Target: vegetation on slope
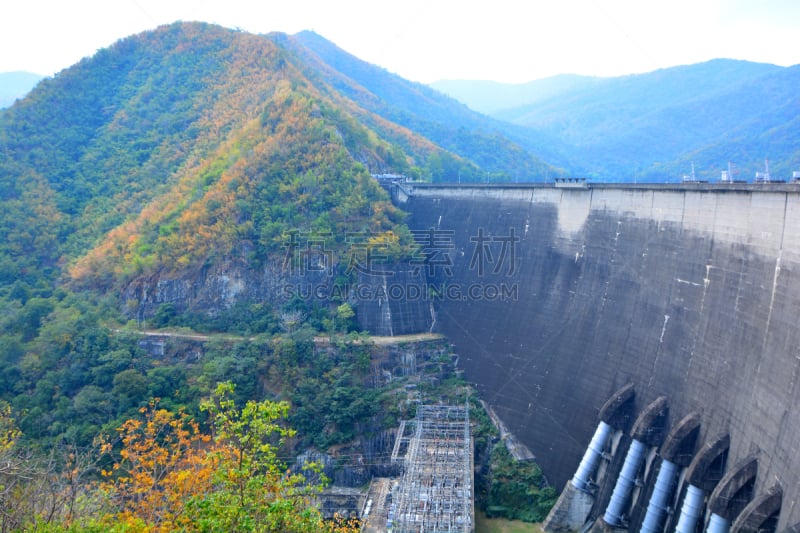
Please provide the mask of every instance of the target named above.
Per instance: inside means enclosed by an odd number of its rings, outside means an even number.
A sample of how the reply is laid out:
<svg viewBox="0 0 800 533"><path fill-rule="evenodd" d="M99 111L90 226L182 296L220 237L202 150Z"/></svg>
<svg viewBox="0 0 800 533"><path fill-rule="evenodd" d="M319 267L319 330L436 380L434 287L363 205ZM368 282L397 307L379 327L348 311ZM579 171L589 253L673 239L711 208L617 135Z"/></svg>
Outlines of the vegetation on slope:
<svg viewBox="0 0 800 533"><path fill-rule="evenodd" d="M192 272L235 257L254 267L284 258L283 240L288 231L315 231L328 237L332 251L341 247L347 232L388 233L410 239L400 223L403 219L369 175L367 166L375 162L402 170L414 159L381 139L323 96L287 61L286 54L267 39L202 24L176 24L121 41L41 84L24 100L0 116L0 229L5 234L0 244L0 397L13 405L26 438L43 446L63 440L86 446L93 436L131 416L146 398L157 396L192 410L213 383L227 374L249 398L260 392L253 382L255 360L274 348L211 349L202 365L190 368L150 358L138 345L137 339L111 331L125 322L119 292L132 279L157 272ZM165 306L159 319L212 330L272 334L279 332L282 314L296 312L320 331L336 317L336 306L307 306L302 302L279 303L261 299L224 308L212 315L201 313L177 317ZM296 357L295 349L282 348L286 357Z"/></svg>
<svg viewBox="0 0 800 533"><path fill-rule="evenodd" d="M344 343L326 351L314 344L314 336L351 330L352 310L346 302L276 301L264 295L209 309L181 310L167 302L145 319L160 326L179 326L248 336L240 340L217 338L200 349L189 342L160 356L127 329L125 288L163 276L190 278L212 268L232 263L264 276L285 260L287 239L298 231L320 237L335 263L345 255L348 235L366 235L368 247L379 246L395 260L411 252L413 242L400 213L369 174L374 171L442 176L462 170L467 175L481 175L474 164L339 94L303 63L300 55L265 38L203 24L178 24L130 37L39 84L27 98L0 114L0 228L5 237L0 243L0 399L9 418L15 419L15 450L53 458L38 481L59 488L53 477L72 472L68 449L84 452L101 435L141 428L142 412L151 398L160 398L159 409L145 412L172 427L188 428L192 451L212 446L206 425L195 430L190 420L204 421L201 405L221 381L232 381L238 406L255 399L290 400L293 408L286 416L298 432L294 444L326 448L381 429L400 415L393 393L369 387L370 352L363 342ZM106 499L121 487L108 485L80 504L112 513L117 521L152 530L147 518L124 515L124 499ZM228 501L195 500L197 507L177 513L202 513L231 508ZM193 466L209 464L202 454L187 459ZM26 502L24 491L7 495ZM216 479L214 488L225 487L226 480Z"/></svg>
<svg viewBox="0 0 800 533"><path fill-rule="evenodd" d="M0 188L5 208L0 224L7 237L0 250L0 280L10 281L40 275L52 281L62 266L96 248L73 271L78 278L90 275L89 285L105 285L160 268L175 269L214 261L246 249L259 258L274 250L286 230L316 230L342 240L345 231L388 231L401 219L369 177L370 167L402 172L415 160L403 150L380 139L320 93L287 59L287 54L265 38L200 24L177 24L123 40L44 82L25 100L0 117ZM430 144L425 145L425 157L438 150Z"/></svg>
<svg viewBox="0 0 800 533"><path fill-rule="evenodd" d="M362 115L360 119L377 131L408 149L406 144L385 127L385 123L398 124L424 136L439 145L473 163L467 166L446 152L437 153L421 168L417 169L418 175L432 181L456 181L459 177L464 182L507 181L545 181L561 174L562 170L545 163L536 155L553 152L550 141L527 130L521 137L517 130L487 117L471 111L462 105L422 84L410 82L349 54L315 33L306 31L291 37L272 36L285 42L306 60L309 71L339 92L356 102L371 113ZM385 121L375 122L375 116L381 116Z"/></svg>
<svg viewBox="0 0 800 533"><path fill-rule="evenodd" d="M482 479L483 485L478 489L482 491L480 497L481 507L489 517L500 517L512 520L521 520L527 522L543 522L555 502L558 495L552 487L547 486L540 468L534 461L518 461L514 459L503 444L499 443L492 448L488 474Z"/></svg>
<svg viewBox="0 0 800 533"><path fill-rule="evenodd" d="M0 403L0 496L0 527L1 531L80 532L117 532L226 531L247 532L344 533L358 531L357 522L349 520L325 522L313 504L313 497L321 490L321 485L308 482L303 474L290 472L278 458L283 445L295 432L284 424L289 407L287 402L251 401L239 406L232 398L233 385L222 382L200 408L209 415L211 429L205 430L184 412L164 409L154 400L140 410L142 416L125 421L118 429L115 437L98 437L88 449L71 448L49 462L38 460L25 452L18 442L21 434L16 427L8 405Z"/></svg>

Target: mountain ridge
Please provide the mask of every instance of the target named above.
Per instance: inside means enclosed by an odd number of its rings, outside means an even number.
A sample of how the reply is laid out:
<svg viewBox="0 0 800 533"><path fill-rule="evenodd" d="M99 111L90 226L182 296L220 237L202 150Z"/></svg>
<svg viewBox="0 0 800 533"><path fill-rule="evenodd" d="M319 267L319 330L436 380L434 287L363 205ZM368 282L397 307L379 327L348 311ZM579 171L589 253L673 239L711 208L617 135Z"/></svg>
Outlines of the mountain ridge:
<svg viewBox="0 0 800 533"><path fill-rule="evenodd" d="M428 85L433 88L461 102L478 112L493 116L502 111L520 107L555 96L562 94L571 90L601 81L603 78L573 74L559 74L553 76L521 83L506 83L489 80L469 80L447 79L438 80Z"/></svg>
<svg viewBox="0 0 800 533"><path fill-rule="evenodd" d="M442 180L451 172L481 175L475 163L404 127L367 110L326 84L293 48L279 46L273 39L201 23L175 23L125 38L38 84L26 97L0 113L0 305L0 417L12 408L26 442L48 450L55 442L89 446L99 434L112 434L124 419L137 417L149 398L161 398L163 405L200 414L197 403L219 381L232 380L241 400L281 394L299 404L293 421L307 439L322 446L350 441L366 416L363 409L338 409L336 418L327 415L332 394L345 393L347 406L376 405L374 391L362 386L362 373L351 373L354 357L344 352L341 363L314 349L313 336L324 333L328 339L388 323L390 332L429 330L430 302L389 302L360 296L351 286L386 280L399 265L407 268L397 274L422 289L421 276L407 266L417 247L404 218L371 172L420 173ZM237 333L256 340L233 347L209 342L198 354L182 346L151 354L132 333L146 325L190 328L203 332ZM359 365L365 373L371 364L365 352Z"/></svg>
<svg viewBox="0 0 800 533"><path fill-rule="evenodd" d="M459 102L423 84L409 81L351 55L323 37L311 31L305 31L292 36L291 40L311 51L327 68L318 70L329 73L326 80L373 113L425 136L451 152L470 159L489 173L492 180L544 181L563 174L553 140L530 129L519 129L471 110ZM484 176L466 176L462 174L464 181L484 181Z"/></svg>
<svg viewBox="0 0 800 533"><path fill-rule="evenodd" d="M497 118L554 137L562 142L562 156L571 170L602 181L625 181L637 178L643 181L673 181L689 171L690 164L694 160L703 179L717 179L729 160L738 168L738 179L752 180L755 172L763 170L765 158L774 162L775 175L786 179L800 162L800 153L791 147L798 137L786 125L794 122L800 113L796 98L793 105L791 87L795 85L797 68L727 59L718 59L702 63L658 70L648 73L609 78L582 79L558 92L531 94L532 103L491 113ZM772 133L777 128L789 135L789 142Z"/></svg>
<svg viewBox="0 0 800 533"><path fill-rule="evenodd" d="M320 95L292 64L288 55L268 39L204 24L180 23L126 38L39 85L27 98L2 115L0 141L4 148L3 197L21 211L5 219L9 237L5 251L25 262L28 255L31 267L69 263L88 253L72 270L83 275L95 269L94 282L109 283L107 266L118 280L156 268L173 268L200 260L205 250L187 250L190 234L214 231L223 256L241 235L245 204L253 204L244 190L262 182L244 174L268 153L284 158L287 166L279 170L272 162L258 172L288 180L314 169L327 169L335 186L359 187L367 202L387 202L377 185L372 184L366 165L379 160L403 172L409 161ZM25 236L29 229L43 223L57 225L44 233L63 236L61 246L40 246ZM333 208L332 199L317 194L306 225ZM422 139L415 143L418 159L440 150ZM272 236L255 236L255 241L273 249L280 228L274 227ZM387 206L378 211L384 214L373 221L375 231L388 229ZM36 186L44 190L36 194L47 206L23 205ZM239 192L221 189L237 175ZM35 215L37 209L55 212L44 221ZM182 259L172 252L181 248L189 254ZM293 224L285 215L276 214L283 224ZM221 219L234 221L232 227L222 228ZM292 157L293 150L307 150Z"/></svg>

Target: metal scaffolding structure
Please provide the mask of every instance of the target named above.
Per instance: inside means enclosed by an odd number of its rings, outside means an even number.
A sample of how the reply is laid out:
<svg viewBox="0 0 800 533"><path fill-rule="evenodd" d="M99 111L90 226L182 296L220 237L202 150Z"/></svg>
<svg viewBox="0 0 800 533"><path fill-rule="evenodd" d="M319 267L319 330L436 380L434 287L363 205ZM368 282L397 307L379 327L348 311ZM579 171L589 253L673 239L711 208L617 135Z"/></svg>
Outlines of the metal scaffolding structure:
<svg viewBox="0 0 800 533"><path fill-rule="evenodd" d="M393 509L390 515L389 530L393 533L472 533L474 529L473 480L473 459L468 410L467 406L431 405L420 405L417 410L414 435L408 445L403 476L393 495Z"/></svg>

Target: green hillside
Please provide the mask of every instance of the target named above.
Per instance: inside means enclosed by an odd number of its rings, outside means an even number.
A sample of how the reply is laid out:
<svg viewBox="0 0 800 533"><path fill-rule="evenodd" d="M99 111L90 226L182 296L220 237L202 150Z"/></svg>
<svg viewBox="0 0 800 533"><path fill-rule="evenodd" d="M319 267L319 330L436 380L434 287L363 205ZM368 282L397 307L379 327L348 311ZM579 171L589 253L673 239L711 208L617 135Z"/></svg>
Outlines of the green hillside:
<svg viewBox="0 0 800 533"><path fill-rule="evenodd" d="M233 274L271 280L286 267L287 243L298 233L330 255L332 276L347 278L343 256L353 235L395 261L410 250L411 236L371 172L406 172L447 157L457 169L475 165L400 127L385 124L395 140L387 140L360 122L358 106L303 75L299 57L266 38L200 23L179 23L127 38L41 83L25 98L0 114L0 365L0 463L0 530L29 531L37 521L43 531L161 531L180 530L265 531L264 522L281 531L353 531L353 525L323 524L296 476L285 476L273 432L290 424L301 432L290 445L324 447L347 442L363 431L358 424L382 429L396 402L367 384L371 348L343 337L352 327L353 310L346 302L277 298L273 293L248 291L236 300L204 299L190 291L181 305L159 295L165 281L201 284L211 270L222 285ZM235 428L215 425L205 411L222 408L224 401L204 409L201 404L214 395L217 382L232 382L235 404L269 398L252 408L276 420L276 426L257 429L250 420ZM181 338L154 352L135 330L146 322L149 327L191 327L211 335L202 345ZM148 470L135 470L171 444L169 464L159 463L164 476L148 482ZM247 456L248 472L243 476L241 443L246 439L270 439ZM343 336L335 348L317 349L314 336ZM124 503L143 490L153 496L152 506L143 500L130 507ZM228 421L246 413L228 404ZM164 497L175 503L169 510L160 505ZM295 408L269 402L290 399ZM198 482L187 493L186 476Z"/></svg>
<svg viewBox="0 0 800 533"><path fill-rule="evenodd" d="M4 203L0 279L7 283L41 275L53 280L62 266L73 265L75 277L90 276L89 284L104 284L164 268L177 269L230 256L239 242L249 242L255 259L279 248L282 235L289 230L317 230L341 239L345 230L388 231L397 217L380 189L369 178L369 172L404 172L434 156L471 168L470 164L448 155L428 141L396 126L395 138L404 140L405 148L386 141L359 123L350 108L322 93L293 63L297 59L268 39L200 24L179 24L126 39L44 82L27 98L0 117L0 190Z"/></svg>
<svg viewBox="0 0 800 533"><path fill-rule="evenodd" d="M373 118L378 116L391 123L400 125L424 136L449 151L473 162L481 168L482 172L472 172L461 168L461 181L545 181L562 174L563 170L544 161L558 161L553 140L526 129L513 127L475 112L449 97L422 84L411 82L352 56L317 34L305 31L288 39L289 45L305 58L309 67L320 79L371 113L360 117L363 122L390 139L395 137ZM446 170L430 176L433 181L454 181L458 174L446 159L439 165Z"/></svg>
<svg viewBox="0 0 800 533"><path fill-rule="evenodd" d="M323 522L312 502L319 483L306 484L283 464L305 449L342 451L344 462L356 460L346 448L377 437L413 412L403 380L376 381L382 352L357 331L358 299L347 291L362 269L377 264L402 264L416 249L403 216L371 173L398 173L435 180L503 179L517 164L531 176L555 171L497 132L473 133L470 114L447 121L450 99L433 121L428 119L441 97L396 78L378 80L388 94L361 85L355 72L339 72L294 38L283 35L259 36L201 23L176 23L124 39L39 84L26 97L0 113L0 343L0 465L0 531L40 531L356 531L358 524ZM287 292L280 288L312 280L339 291L329 297ZM435 378L461 401L464 384L445 375ZM445 347L436 347L431 370L438 375L449 361ZM433 107L420 105L429 96Z"/></svg>
<svg viewBox="0 0 800 533"><path fill-rule="evenodd" d="M0 115L0 227L4 235L0 250L0 399L12 403L25 434L39 443L67 437L85 444L103 426L127 415L146 396L181 389L182 399L167 396L178 403L193 403L208 386L186 385L186 371L164 368L167 389L151 389L158 362L145 360L134 338L111 334L131 319L159 326L190 326L205 331L252 335L290 330L347 330L352 314L342 300L326 302L294 301L250 288L237 299L219 300L213 286L204 298L190 291L184 300L157 297L166 282L202 284L212 270L221 284L232 275L276 281L286 269L287 243L300 233L331 256L331 274L347 282L346 260L354 235L363 237L363 247L379 247L380 256L395 261L410 251L411 236L371 172L407 172L446 159L457 168L472 169L475 165L378 116L371 119L392 133L390 141L360 122L369 112L306 75L299 55L266 38L199 23L179 23L129 37L39 84L29 96ZM219 375L236 376L244 397L253 390L251 359L241 355L233 369Z"/></svg>

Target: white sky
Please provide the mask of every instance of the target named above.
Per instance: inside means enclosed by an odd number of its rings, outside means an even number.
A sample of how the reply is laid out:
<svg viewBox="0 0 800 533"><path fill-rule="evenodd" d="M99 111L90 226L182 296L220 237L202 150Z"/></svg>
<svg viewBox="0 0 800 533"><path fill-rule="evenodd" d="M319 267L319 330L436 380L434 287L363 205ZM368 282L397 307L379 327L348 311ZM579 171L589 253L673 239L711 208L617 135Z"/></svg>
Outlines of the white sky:
<svg viewBox="0 0 800 533"><path fill-rule="evenodd" d="M411 80L427 83L442 79L480 79L519 83L562 73L607 76L623 75L723 57L786 65L800 64L800 0L331 0L103 0L6 0L0 8L0 71L26 70L49 76L121 38L177 20L201 20L256 33L279 31L290 33L311 29L358 57Z"/></svg>

